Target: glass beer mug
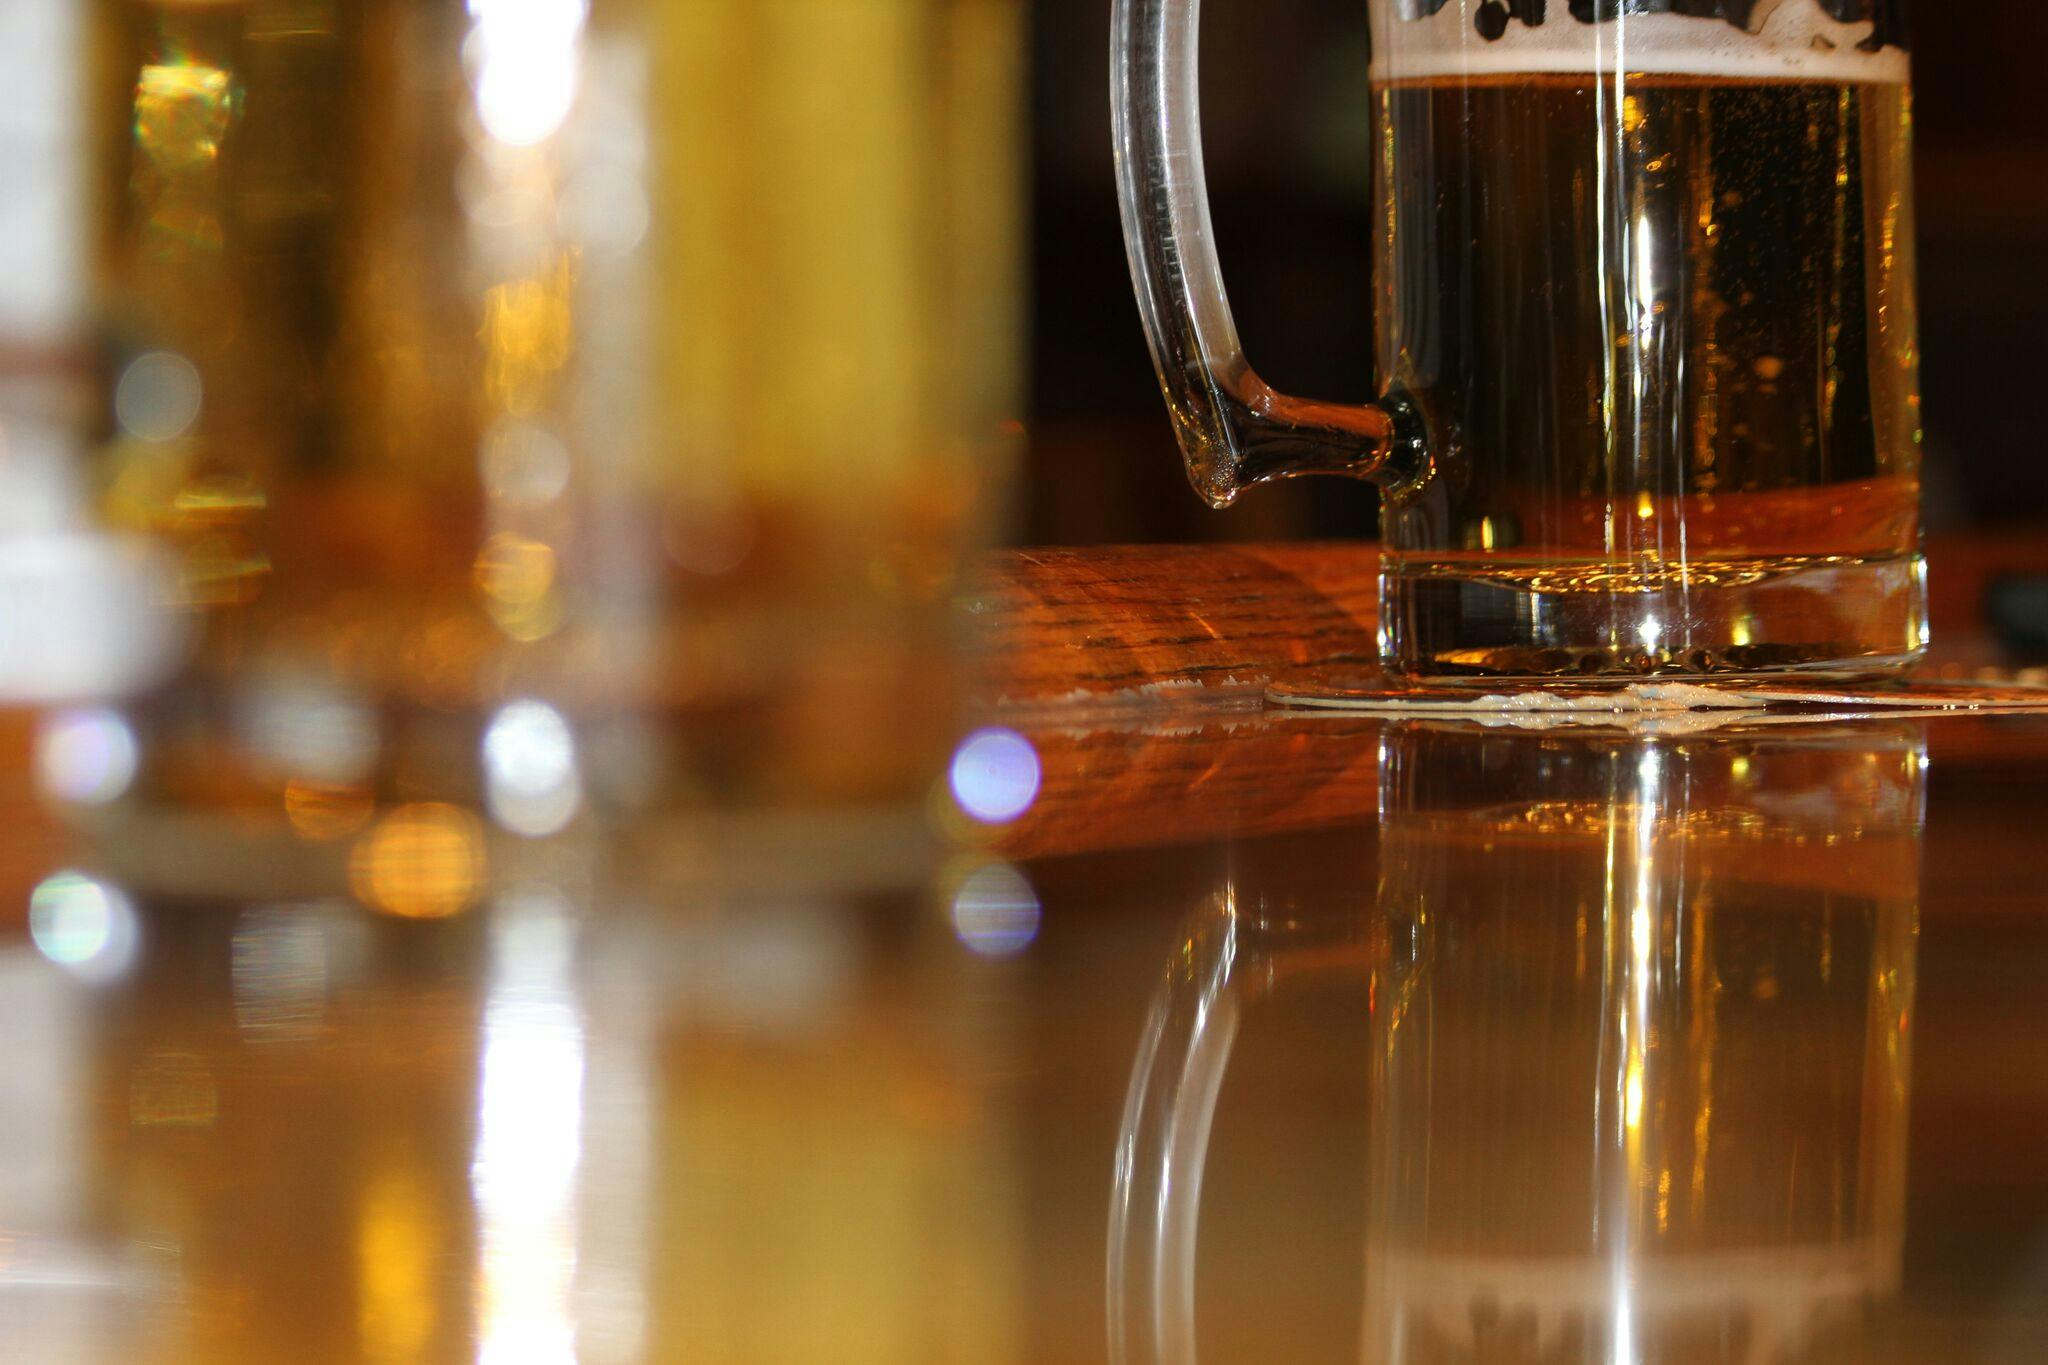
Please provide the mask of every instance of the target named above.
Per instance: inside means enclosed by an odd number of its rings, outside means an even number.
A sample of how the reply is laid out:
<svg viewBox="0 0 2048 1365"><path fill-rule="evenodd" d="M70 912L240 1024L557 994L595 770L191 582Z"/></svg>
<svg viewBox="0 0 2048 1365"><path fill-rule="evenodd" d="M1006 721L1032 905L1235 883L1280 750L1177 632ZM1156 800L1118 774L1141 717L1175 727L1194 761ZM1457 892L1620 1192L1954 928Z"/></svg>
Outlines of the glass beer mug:
<svg viewBox="0 0 2048 1365"><path fill-rule="evenodd" d="M1896 674L1910 668L1928 644L1918 512L1918 397L1905 0L1371 0L1377 401L1362 406L1306 401L1273 390L1248 366L1232 325L1206 205L1196 93L1198 0L1118 0L1115 35L1116 133L1124 223L1139 302L1172 419L1197 491L1219 508L1261 480L1319 472L1372 479L1385 493L1381 652L1388 667L1417 675Z"/></svg>
<svg viewBox="0 0 2048 1365"><path fill-rule="evenodd" d="M512 840L612 829L681 812L878 811L921 833L925 797L958 737L953 592L968 557L1000 524L1018 441L1024 9L1013 0L354 0L93 0L88 38L101 308L111 390L94 477L105 520L167 547L177 617L197 640L188 669L97 727L130 751L118 815L229 811L231 827L370 853L382 822L424 805L474 843L484 815Z"/></svg>

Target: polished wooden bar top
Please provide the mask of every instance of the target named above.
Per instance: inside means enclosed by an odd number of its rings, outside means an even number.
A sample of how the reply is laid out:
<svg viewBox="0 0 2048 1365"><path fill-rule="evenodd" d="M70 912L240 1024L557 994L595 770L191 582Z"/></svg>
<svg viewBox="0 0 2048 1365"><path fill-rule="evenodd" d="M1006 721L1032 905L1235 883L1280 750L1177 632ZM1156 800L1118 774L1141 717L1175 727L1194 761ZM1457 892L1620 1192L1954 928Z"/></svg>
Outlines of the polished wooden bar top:
<svg viewBox="0 0 2048 1365"><path fill-rule="evenodd" d="M676 890L572 861L508 873L480 910L428 923L375 916L345 900L165 895L123 883L18 810L4 838L11 911L0 924L0 1359L39 1362L571 1361L1956 1361L2048 1360L2048 719L1977 718L1729 727L1689 737L1268 713L1245 705L1016 721L1042 770L1034 803L1007 827L955 827L949 853L889 878Z"/></svg>

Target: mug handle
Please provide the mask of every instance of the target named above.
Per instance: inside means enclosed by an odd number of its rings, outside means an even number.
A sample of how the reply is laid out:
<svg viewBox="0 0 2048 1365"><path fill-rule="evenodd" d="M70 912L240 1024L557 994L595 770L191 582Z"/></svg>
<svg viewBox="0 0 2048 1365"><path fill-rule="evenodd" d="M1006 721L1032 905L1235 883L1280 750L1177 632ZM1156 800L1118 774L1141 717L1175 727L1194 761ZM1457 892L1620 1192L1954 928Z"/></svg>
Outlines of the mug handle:
<svg viewBox="0 0 2048 1365"><path fill-rule="evenodd" d="M1396 398L1359 406L1306 400L1279 393L1258 377L1244 356L1231 315L1214 241L1201 148L1197 59L1200 0L1116 0L1112 31L1111 76L1117 175L1124 237L1148 343L1191 481L1212 507L1226 507L1248 486L1271 479L1309 474L1342 474L1396 486L1417 479L1425 468L1421 421L1410 406Z"/></svg>
<svg viewBox="0 0 2048 1365"><path fill-rule="evenodd" d="M1263 925L1242 920L1229 897L1198 915L1172 960L1155 1000L1135 1062L1115 1159L1107 1248L1107 1310L1111 1365L1192 1365L1196 1359L1194 1297L1197 1223L1204 1166L1213 1118L1243 1006L1271 992L1280 979L1375 961L1375 946L1361 934L1363 918L1354 912L1303 919L1288 917Z"/></svg>

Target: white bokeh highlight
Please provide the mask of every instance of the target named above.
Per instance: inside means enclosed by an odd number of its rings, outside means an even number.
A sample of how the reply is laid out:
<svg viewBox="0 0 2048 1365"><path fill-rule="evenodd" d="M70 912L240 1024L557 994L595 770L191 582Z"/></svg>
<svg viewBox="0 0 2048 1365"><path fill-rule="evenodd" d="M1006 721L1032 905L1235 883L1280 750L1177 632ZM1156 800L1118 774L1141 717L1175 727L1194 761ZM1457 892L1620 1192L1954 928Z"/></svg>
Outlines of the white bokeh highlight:
<svg viewBox="0 0 2048 1365"><path fill-rule="evenodd" d="M119 712L108 708L81 708L54 712L41 723L36 738L35 763L38 786L45 795L60 803L89 806L105 805L119 799L132 785L139 765L139 746L134 730Z"/></svg>
<svg viewBox="0 0 2048 1365"><path fill-rule="evenodd" d="M1038 754L1028 739L1012 730L991 727L971 734L956 750L949 771L950 789L961 810L983 824L1007 824L1023 816L1036 801L1043 774Z"/></svg>
<svg viewBox="0 0 2048 1365"><path fill-rule="evenodd" d="M575 735L566 718L556 708L537 700L520 700L506 704L494 715L485 732L482 745L486 780L486 801L493 818L507 830L530 837L542 837L562 831L576 815L584 799Z"/></svg>
<svg viewBox="0 0 2048 1365"><path fill-rule="evenodd" d="M134 906L120 888L77 871L65 870L45 878L31 893L29 913L30 938L43 957L90 984L104 984L121 978L133 964L140 946L140 925Z"/></svg>

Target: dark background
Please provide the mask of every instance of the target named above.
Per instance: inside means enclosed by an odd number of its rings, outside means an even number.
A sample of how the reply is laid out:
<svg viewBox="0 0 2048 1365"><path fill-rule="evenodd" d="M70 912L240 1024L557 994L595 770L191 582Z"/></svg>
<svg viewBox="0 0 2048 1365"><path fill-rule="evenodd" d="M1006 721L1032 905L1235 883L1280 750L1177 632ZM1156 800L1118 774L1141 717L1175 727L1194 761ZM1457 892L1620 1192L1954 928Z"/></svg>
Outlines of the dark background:
<svg viewBox="0 0 2048 1365"><path fill-rule="evenodd" d="M2048 438L2041 415L2048 374L2036 369L2048 323L2048 7L2035 0L1923 0L1912 19L1929 532L2048 522ZM1056 544L1368 535L1375 524L1371 487L1322 478L1258 489L1228 512L1210 512L1186 486L1144 345L1125 265L1115 205L1108 116L1108 0L1039 0L1034 7L1035 331L1023 540ZM1360 400L1370 396L1369 179L1366 0L1207 0L1203 29L1205 151L1217 231L1240 331L1259 371L1280 389L1317 398Z"/></svg>

